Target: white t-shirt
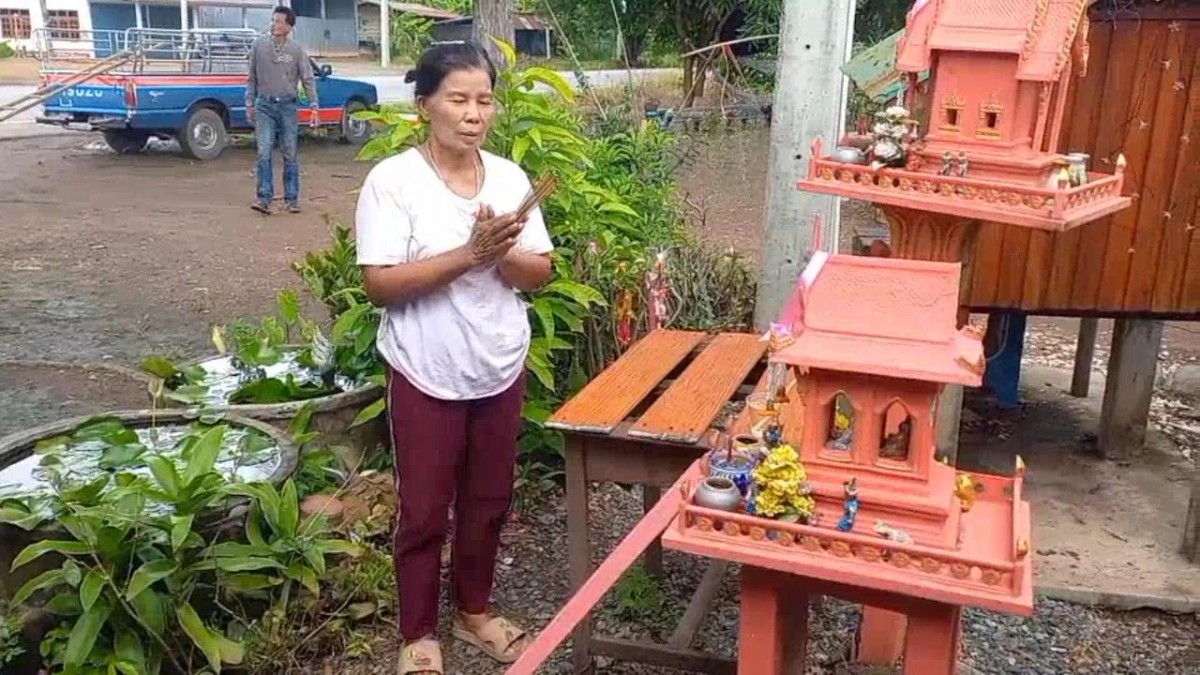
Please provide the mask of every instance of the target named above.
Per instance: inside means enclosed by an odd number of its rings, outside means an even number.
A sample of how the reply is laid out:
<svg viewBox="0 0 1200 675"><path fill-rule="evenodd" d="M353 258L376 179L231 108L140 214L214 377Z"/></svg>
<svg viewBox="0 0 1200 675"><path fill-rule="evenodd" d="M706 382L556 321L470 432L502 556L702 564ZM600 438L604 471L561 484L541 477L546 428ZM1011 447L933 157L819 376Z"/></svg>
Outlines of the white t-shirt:
<svg viewBox="0 0 1200 675"><path fill-rule="evenodd" d="M531 337L526 305L515 290L503 280L494 264L469 271L448 284L411 301L387 307L378 334L377 346L386 361L421 391L434 398L446 400L472 400L497 395L512 385L522 372ZM515 211L531 188L530 180L516 163L483 151L484 183L478 196L469 200L456 195L444 184L417 149L411 149L382 161L370 171L361 189L356 212L357 262L363 266L389 266L429 258L467 244L480 204L490 205L498 215ZM529 253L546 254L553 249L541 212L535 208L518 238L517 247Z"/></svg>

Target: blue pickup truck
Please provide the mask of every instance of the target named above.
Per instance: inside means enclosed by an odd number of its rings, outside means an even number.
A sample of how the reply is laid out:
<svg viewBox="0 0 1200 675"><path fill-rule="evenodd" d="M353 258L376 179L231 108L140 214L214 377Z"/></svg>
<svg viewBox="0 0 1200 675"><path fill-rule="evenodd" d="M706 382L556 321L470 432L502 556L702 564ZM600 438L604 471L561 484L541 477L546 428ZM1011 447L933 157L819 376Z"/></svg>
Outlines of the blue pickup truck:
<svg viewBox="0 0 1200 675"><path fill-rule="evenodd" d="M142 151L151 138L177 139L185 155L202 161L217 158L226 146L230 134L253 132L246 115L245 100L248 52L256 32L244 30L216 31L174 31L133 29L110 36L108 46L96 46L92 63L87 71L57 67L54 58L43 58L42 86L66 85L46 101L37 122L99 132L114 151L121 154ZM330 130L347 143L362 144L370 137L369 123L353 118L354 111L374 108L379 101L375 85L359 81L333 77L331 66L312 62L320 104L316 124ZM302 128L312 124L312 111L299 91L298 115Z"/></svg>

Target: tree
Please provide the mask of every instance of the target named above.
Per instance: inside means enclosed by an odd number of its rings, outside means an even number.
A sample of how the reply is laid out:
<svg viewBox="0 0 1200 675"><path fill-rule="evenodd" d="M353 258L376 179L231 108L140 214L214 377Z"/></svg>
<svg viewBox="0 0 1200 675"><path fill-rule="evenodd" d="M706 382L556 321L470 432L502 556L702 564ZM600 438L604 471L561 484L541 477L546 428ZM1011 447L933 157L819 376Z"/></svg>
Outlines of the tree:
<svg viewBox="0 0 1200 675"><path fill-rule="evenodd" d="M498 64L504 63L504 57L492 38L502 40L510 44L515 44L515 34L513 16L515 11L514 0L476 0L474 10L473 38L487 50L493 61Z"/></svg>

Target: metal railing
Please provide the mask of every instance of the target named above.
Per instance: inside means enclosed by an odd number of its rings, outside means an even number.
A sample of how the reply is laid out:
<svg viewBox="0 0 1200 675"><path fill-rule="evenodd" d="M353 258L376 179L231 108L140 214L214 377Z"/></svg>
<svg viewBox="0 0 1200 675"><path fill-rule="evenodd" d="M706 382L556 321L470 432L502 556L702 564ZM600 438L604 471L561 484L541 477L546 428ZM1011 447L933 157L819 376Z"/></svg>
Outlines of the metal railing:
<svg viewBox="0 0 1200 675"><path fill-rule="evenodd" d="M78 31L78 36L68 40L55 37L53 29L39 28L34 33L34 41L43 74L84 70L98 62L126 52L133 56L112 72L118 74L157 72L214 73L245 73L253 40L260 34L253 29L231 28L179 30L144 28L133 28L122 31L108 30Z"/></svg>

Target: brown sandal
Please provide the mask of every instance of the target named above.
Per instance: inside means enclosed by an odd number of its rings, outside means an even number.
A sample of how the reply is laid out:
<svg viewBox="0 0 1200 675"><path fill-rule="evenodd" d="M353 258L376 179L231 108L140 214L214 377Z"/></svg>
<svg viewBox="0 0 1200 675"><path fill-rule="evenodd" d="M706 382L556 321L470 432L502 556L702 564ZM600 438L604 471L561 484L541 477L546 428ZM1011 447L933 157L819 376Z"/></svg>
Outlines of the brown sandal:
<svg viewBox="0 0 1200 675"><path fill-rule="evenodd" d="M397 675L444 675L442 656L438 642L431 638L426 638L402 647Z"/></svg>
<svg viewBox="0 0 1200 675"><path fill-rule="evenodd" d="M473 646L500 663L509 664L514 662L523 654L524 649L513 651L513 648L527 633L503 617L491 617L476 631L470 630L460 616L455 616L452 632L453 637Z"/></svg>

